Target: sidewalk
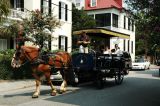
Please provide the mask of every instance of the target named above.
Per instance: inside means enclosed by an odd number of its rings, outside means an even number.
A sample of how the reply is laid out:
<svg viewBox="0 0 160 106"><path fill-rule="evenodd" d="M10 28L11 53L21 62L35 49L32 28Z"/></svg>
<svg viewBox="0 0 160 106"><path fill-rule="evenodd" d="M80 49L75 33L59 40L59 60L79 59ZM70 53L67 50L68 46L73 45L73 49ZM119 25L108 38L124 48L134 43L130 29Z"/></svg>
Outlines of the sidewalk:
<svg viewBox="0 0 160 106"><path fill-rule="evenodd" d="M160 66L159 66L152 64L150 65L150 69L160 69Z"/></svg>
<svg viewBox="0 0 160 106"><path fill-rule="evenodd" d="M5 81L1 80L3 81L0 80L0 92L4 92L13 90L25 88L33 86L35 86L35 82L33 78L33 80L31 79L29 80L10 80L12 81L5 80L7 81L3 80Z"/></svg>

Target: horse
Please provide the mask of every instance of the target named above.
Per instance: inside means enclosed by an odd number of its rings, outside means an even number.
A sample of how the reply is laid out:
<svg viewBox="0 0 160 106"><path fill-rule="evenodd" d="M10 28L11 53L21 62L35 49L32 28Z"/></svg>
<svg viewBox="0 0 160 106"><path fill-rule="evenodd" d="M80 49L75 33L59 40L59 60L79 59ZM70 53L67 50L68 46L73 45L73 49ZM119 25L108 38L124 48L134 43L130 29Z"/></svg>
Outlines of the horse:
<svg viewBox="0 0 160 106"><path fill-rule="evenodd" d="M67 81L68 81L67 77L67 73L69 73L69 68L71 64L71 57L69 53L62 51L57 52L54 54L48 57L48 61L46 64L41 58L41 56L40 49L36 47L26 46L20 46L22 47L18 50L16 50L15 54L14 54L11 62L11 66L14 68L20 68L20 67L28 62L31 64L31 68L33 73L31 74L34 76L36 84L36 88L34 94L33 92L32 98L38 98L40 94L40 87L42 78L44 75L46 79L51 88L51 96L55 96L57 92L57 90L53 84L50 78L52 69L56 69L62 73L63 71L62 79L63 77L63 81L61 85L59 90L61 94L67 90ZM43 76L38 74L41 73L43 74Z"/></svg>

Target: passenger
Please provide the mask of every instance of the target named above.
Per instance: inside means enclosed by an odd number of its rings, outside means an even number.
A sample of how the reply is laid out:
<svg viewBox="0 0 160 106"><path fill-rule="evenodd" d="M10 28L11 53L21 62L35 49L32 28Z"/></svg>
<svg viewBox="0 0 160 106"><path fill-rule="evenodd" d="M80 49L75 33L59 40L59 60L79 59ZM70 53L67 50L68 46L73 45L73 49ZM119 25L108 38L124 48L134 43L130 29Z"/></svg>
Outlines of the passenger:
<svg viewBox="0 0 160 106"><path fill-rule="evenodd" d="M90 39L88 35L87 36L85 32L81 32L83 33L81 34L79 39L77 43L79 44L79 52L82 53L88 53L88 46L90 43Z"/></svg>
<svg viewBox="0 0 160 106"><path fill-rule="evenodd" d="M117 51L116 49L115 54L123 54L122 50L120 50L120 47L117 47Z"/></svg>
<svg viewBox="0 0 160 106"><path fill-rule="evenodd" d="M115 44L115 52L118 48L118 44Z"/></svg>
<svg viewBox="0 0 160 106"><path fill-rule="evenodd" d="M111 52L108 46L106 46L103 52L103 54L110 54Z"/></svg>
<svg viewBox="0 0 160 106"><path fill-rule="evenodd" d="M115 49L111 49L111 54L115 54Z"/></svg>

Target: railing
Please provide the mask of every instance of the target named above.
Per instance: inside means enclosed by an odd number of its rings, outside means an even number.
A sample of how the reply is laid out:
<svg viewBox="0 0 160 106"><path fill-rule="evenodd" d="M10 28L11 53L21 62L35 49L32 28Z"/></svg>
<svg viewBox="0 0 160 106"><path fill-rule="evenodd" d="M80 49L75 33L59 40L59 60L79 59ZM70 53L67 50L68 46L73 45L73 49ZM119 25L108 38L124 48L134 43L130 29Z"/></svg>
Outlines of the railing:
<svg viewBox="0 0 160 106"><path fill-rule="evenodd" d="M27 18L29 15L29 14L27 10L21 11L21 8L18 8L14 9L10 9L11 11L9 16L7 17L17 20L15 19L20 20L23 18Z"/></svg>

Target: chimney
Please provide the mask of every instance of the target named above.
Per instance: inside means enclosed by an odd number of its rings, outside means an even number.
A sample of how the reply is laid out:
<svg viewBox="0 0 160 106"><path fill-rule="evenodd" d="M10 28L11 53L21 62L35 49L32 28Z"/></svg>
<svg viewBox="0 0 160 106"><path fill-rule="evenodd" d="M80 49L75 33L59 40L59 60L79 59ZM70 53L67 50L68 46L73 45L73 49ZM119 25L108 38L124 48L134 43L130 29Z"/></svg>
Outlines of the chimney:
<svg viewBox="0 0 160 106"><path fill-rule="evenodd" d="M122 8L123 1L124 0L115 0Z"/></svg>

